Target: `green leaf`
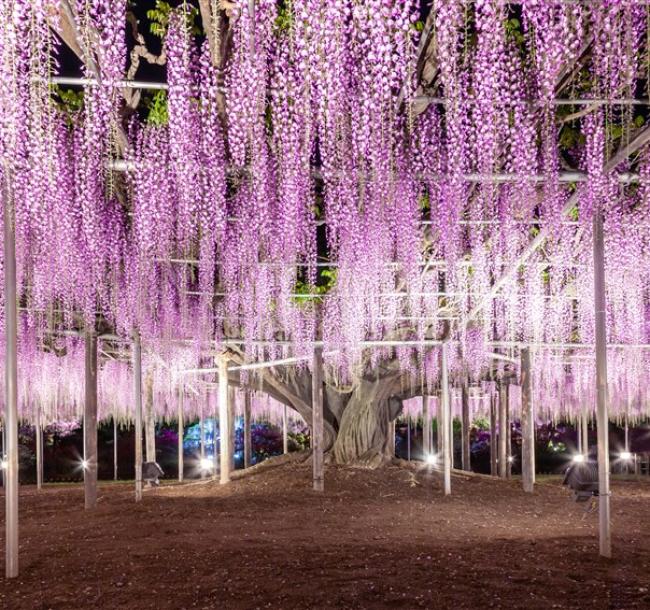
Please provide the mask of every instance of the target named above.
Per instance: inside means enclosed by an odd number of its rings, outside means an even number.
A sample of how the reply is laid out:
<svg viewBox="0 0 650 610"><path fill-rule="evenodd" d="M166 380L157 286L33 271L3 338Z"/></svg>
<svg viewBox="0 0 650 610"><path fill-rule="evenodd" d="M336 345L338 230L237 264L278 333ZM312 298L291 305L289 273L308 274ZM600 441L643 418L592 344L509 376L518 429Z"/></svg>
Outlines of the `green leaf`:
<svg viewBox="0 0 650 610"><path fill-rule="evenodd" d="M169 116L168 117L167 95L167 91L161 90L156 92L149 102L146 104L149 110L146 121L147 120L147 124L159 126L168 124Z"/></svg>

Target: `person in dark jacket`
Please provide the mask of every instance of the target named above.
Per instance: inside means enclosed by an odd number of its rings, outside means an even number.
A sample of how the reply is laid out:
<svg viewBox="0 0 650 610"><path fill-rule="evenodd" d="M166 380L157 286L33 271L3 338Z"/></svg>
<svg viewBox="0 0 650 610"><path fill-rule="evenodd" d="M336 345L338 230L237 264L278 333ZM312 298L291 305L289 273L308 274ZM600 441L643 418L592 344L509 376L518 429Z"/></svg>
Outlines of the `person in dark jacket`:
<svg viewBox="0 0 650 610"><path fill-rule="evenodd" d="M159 464L155 462L145 462L142 466L142 478L145 483L147 487L156 486L160 486L159 477L164 475L163 471Z"/></svg>
<svg viewBox="0 0 650 610"><path fill-rule="evenodd" d="M598 496L599 484L597 454L597 447L592 447L587 456L581 456L582 459L574 459L574 461L567 469L564 476L563 484L569 487L574 493L574 498L576 502L584 502L591 500L589 510L594 510L596 506L596 502L595 498Z"/></svg>

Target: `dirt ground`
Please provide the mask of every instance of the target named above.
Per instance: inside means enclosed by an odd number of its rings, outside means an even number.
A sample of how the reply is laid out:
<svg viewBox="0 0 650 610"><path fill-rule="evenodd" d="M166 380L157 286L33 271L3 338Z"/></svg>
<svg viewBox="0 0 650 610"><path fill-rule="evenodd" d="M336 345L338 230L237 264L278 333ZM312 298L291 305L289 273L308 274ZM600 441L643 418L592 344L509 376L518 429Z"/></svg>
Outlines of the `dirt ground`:
<svg viewBox="0 0 650 610"><path fill-rule="evenodd" d="M518 482L495 481L485 477L453 478L453 496L443 498L438 475L394 466L376 472L328 467L324 495L310 491L310 465L293 461L256 469L226 486L215 484L171 485L146 493L142 504L134 505L131 485L102 485L97 510L84 512L82 487L47 487L40 493L29 487L21 489L21 577L10 582L0 578L0 609L144 608L568 608L611 609L650 608L650 481L615 481L612 499L614 559L607 561L598 557L597 514L586 514L556 482L539 485L534 495L524 495Z"/></svg>

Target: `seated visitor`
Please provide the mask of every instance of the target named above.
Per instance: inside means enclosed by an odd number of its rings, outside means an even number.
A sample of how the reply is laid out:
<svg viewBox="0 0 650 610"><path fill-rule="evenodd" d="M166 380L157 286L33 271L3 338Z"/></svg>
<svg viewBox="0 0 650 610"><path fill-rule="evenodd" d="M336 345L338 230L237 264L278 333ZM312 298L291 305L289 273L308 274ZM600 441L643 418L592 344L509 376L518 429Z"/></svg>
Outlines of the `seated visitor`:
<svg viewBox="0 0 650 610"><path fill-rule="evenodd" d="M157 462L145 462L142 467L142 478L146 484L147 487L156 486L160 485L159 477L165 475L162 469Z"/></svg>

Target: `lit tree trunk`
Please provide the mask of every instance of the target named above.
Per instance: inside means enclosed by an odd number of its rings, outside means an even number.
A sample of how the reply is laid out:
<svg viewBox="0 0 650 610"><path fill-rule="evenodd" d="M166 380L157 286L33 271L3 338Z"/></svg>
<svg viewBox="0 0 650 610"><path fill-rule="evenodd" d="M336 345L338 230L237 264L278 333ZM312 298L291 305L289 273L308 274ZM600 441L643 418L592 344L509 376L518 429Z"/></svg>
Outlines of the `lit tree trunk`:
<svg viewBox="0 0 650 610"><path fill-rule="evenodd" d="M391 460L393 456L393 440L389 434L389 425L402 410L402 399L386 394L392 387L391 383L362 380L353 393L343 412L337 437L333 447L333 456L336 463L353 464L369 468L375 468Z"/></svg>

